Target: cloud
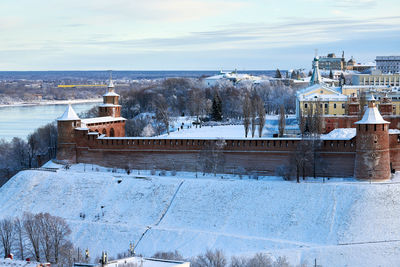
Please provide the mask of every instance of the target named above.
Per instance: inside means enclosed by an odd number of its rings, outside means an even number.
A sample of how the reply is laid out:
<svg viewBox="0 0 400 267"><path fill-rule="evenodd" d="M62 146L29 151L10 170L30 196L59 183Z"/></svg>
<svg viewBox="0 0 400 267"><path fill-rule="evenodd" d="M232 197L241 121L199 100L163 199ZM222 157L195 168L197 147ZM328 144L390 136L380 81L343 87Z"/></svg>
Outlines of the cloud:
<svg viewBox="0 0 400 267"><path fill-rule="evenodd" d="M104 17L107 17L118 20L130 18L131 19L149 21L182 21L197 20L208 17L218 15L225 12L231 12L240 8L246 5L246 1L239 1L217 0L213 1L195 0L148 0L144 1L126 0L115 0L111 1L107 0L88 0L86 1L77 1L75 4L82 8L92 12L97 13Z"/></svg>
<svg viewBox="0 0 400 267"><path fill-rule="evenodd" d="M295 18L289 19L282 23L271 24L259 23L229 25L220 30L194 32L172 37L164 38L129 38L121 40L107 39L88 39L80 45L91 47L111 47L117 49L123 49L127 51L170 51L189 50L194 51L199 50L232 49L236 48L241 49L269 48L280 47L288 47L307 44L315 44L332 42L349 39L350 40L362 36L370 36L382 32L387 32L400 30L400 16L394 16L390 17L383 17L366 20L362 19L339 18L335 19L299 19Z"/></svg>

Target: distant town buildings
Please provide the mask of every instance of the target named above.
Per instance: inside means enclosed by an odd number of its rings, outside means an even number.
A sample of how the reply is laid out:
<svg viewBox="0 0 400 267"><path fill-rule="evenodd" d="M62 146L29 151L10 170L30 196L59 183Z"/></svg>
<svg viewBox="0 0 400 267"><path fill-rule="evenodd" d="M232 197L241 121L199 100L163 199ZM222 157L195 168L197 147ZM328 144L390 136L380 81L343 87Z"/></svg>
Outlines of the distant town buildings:
<svg viewBox="0 0 400 267"><path fill-rule="evenodd" d="M376 68L384 73L400 73L400 56L377 56L375 60L376 62Z"/></svg>
<svg viewBox="0 0 400 267"><path fill-rule="evenodd" d="M297 92L296 101L296 113L298 118L303 115L311 114L317 112L325 116L340 116L355 115L350 113L355 103L354 96L356 99L361 97L368 98L375 96L378 108L385 115L400 115L400 74L384 74L379 70L372 70L370 74L352 74L351 84L342 84L338 86L324 82L323 78L321 78L319 67L321 63L321 58L315 57L313 63L313 70L309 85L310 86ZM357 112L362 109L359 108L360 103L357 103ZM390 105L390 109L386 107Z"/></svg>
<svg viewBox="0 0 400 267"><path fill-rule="evenodd" d="M203 82L206 87L211 87L217 85L218 83L226 81L231 82L234 84L247 81L251 82L260 81L262 77L255 76L248 74L241 74L236 71L229 72L225 72L221 71L220 74L205 78Z"/></svg>
<svg viewBox="0 0 400 267"><path fill-rule="evenodd" d="M326 56L321 56L319 59L319 68L322 70L344 70L346 66L346 62L344 56L344 51L341 58L336 57L335 53L330 53Z"/></svg>

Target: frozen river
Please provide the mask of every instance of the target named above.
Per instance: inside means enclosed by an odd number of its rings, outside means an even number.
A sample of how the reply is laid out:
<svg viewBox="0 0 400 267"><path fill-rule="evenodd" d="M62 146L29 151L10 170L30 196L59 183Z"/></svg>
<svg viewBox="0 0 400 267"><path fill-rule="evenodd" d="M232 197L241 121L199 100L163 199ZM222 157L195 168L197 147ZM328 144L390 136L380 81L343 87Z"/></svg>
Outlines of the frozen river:
<svg viewBox="0 0 400 267"><path fill-rule="evenodd" d="M62 115L65 110L67 105L61 104L57 104L55 105L45 105L23 106L0 107L0 139L4 139L8 141L15 137L25 138L37 128L55 120ZM88 110L99 103L80 103L72 105L77 114L78 113Z"/></svg>

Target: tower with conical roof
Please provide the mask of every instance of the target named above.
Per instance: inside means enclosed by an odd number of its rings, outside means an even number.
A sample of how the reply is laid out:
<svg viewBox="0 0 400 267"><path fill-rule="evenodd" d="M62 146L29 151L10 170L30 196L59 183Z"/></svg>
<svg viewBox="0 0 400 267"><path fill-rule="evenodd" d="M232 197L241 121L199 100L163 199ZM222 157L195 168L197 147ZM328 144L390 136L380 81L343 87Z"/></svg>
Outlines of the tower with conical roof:
<svg viewBox="0 0 400 267"><path fill-rule="evenodd" d="M322 83L322 80L319 69L319 57L317 56L315 56L313 62L313 71L312 76L311 76L309 85L311 86L315 84L319 84Z"/></svg>
<svg viewBox="0 0 400 267"><path fill-rule="evenodd" d="M357 131L356 144L356 154L354 174L355 178L360 179L382 180L390 178L390 161L389 138L389 130L388 130L390 122L384 120L376 106L376 102L373 96L369 100L368 107L365 112L362 119L359 121L355 122Z"/></svg>
<svg viewBox="0 0 400 267"><path fill-rule="evenodd" d="M103 102L104 103L99 106L99 117L111 116L112 117L120 117L121 115L121 107L119 104L119 96L115 91L115 87L111 77L110 76L110 81L108 86L107 91L103 96Z"/></svg>
<svg viewBox="0 0 400 267"><path fill-rule="evenodd" d="M77 115L70 104L65 111L61 117L57 119L58 138L57 143L57 160L66 160L72 162L76 162L76 148L75 133L74 129L81 126L81 119Z"/></svg>

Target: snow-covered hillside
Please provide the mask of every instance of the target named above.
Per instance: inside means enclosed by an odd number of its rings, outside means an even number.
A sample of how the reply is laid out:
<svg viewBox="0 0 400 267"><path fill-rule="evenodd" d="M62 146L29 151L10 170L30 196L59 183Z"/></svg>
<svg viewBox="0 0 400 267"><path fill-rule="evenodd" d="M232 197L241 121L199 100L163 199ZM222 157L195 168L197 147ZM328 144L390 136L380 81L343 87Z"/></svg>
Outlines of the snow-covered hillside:
<svg viewBox="0 0 400 267"><path fill-rule="evenodd" d="M99 255L104 249L113 255L127 250L131 241L137 243L137 252L149 257L156 252L177 250L187 257L202 253L208 248L221 248L227 255L240 254L250 255L257 252L267 252L274 256L285 255L294 265L305 262L314 263L314 259L323 266L395 266L400 264L400 194L400 173L393 182L381 183L358 182L351 180L331 180L326 183L312 181L305 183L286 182L276 178L258 180L251 180L228 176L193 178L194 174L171 176L159 176L117 173L108 172L105 168L87 165L78 164L68 170L60 169L56 172L30 170L20 172L0 189L0 217L21 215L24 211L49 213L66 218L73 231L71 238L77 246L90 249L92 255Z"/></svg>

